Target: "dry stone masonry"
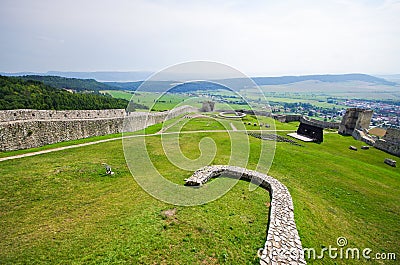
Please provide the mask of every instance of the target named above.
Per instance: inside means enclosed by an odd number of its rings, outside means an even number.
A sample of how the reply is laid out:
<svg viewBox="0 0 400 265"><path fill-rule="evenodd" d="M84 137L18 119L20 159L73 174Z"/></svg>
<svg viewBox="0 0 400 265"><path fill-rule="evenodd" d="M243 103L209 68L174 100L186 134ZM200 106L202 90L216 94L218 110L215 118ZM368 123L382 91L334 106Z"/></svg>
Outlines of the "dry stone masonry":
<svg viewBox="0 0 400 265"><path fill-rule="evenodd" d="M271 203L269 215L269 222L267 230L267 237L264 248L260 252L260 264L293 264L306 264L303 250L294 219L294 210L291 196L287 188L277 180L264 174L254 171L239 167L223 165L216 165L212 166L207 166L198 170L189 178L185 180L187 186L200 186L206 183L209 179L223 175L227 175L244 179L257 183L261 186L269 191L271 199Z"/></svg>
<svg viewBox="0 0 400 265"><path fill-rule="evenodd" d="M375 141L374 146L376 148L397 156L400 157L400 129L388 128L385 135L384 135L383 139L378 139L380 140Z"/></svg>
<svg viewBox="0 0 400 265"><path fill-rule="evenodd" d="M12 110L0 111L0 151L7 151L31 148L64 141L124 132L131 132L140 130L152 125L178 116L184 114L197 111L198 110L190 106L181 106L170 111L160 112L136 112L126 113L124 109L98 110L69 110L65 111L43 110Z"/></svg>
<svg viewBox="0 0 400 265"><path fill-rule="evenodd" d="M338 133L344 135L352 135L356 138L354 131L362 131L369 128L370 122L373 114L373 110L369 110L358 108L348 108L343 118L339 127Z"/></svg>

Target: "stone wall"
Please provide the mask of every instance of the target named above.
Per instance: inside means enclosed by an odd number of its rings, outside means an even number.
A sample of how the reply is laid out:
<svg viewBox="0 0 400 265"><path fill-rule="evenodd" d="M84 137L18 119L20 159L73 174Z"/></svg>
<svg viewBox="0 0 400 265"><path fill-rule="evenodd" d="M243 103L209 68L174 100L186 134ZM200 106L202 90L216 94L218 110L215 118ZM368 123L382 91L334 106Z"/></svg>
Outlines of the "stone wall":
<svg viewBox="0 0 400 265"><path fill-rule="evenodd" d="M382 150L389 153L400 157L400 129L388 128L385 135L382 139L377 140L374 145L375 148Z"/></svg>
<svg viewBox="0 0 400 265"><path fill-rule="evenodd" d="M359 130L368 129L370 124L371 119L373 114L373 110L369 110L357 108L348 108L345 114L342 119L341 123L339 127L338 133L344 135L352 135L354 130L357 129Z"/></svg>
<svg viewBox="0 0 400 265"><path fill-rule="evenodd" d="M240 112L250 115L262 116L271 117L272 115L271 111L265 110L260 111L254 110L249 110L241 109L243 110L239 110L236 112Z"/></svg>
<svg viewBox="0 0 400 265"><path fill-rule="evenodd" d="M63 111L49 110L18 109L16 110L10 110L0 111L0 122L12 121L23 120L50 120L54 119L58 120L63 119L87 119L106 118L125 117L125 110L123 109L92 110L67 110Z"/></svg>
<svg viewBox="0 0 400 265"><path fill-rule="evenodd" d="M313 119L311 119L303 116L300 118L300 122L311 125L317 127L323 128L338 129L340 124L341 123L335 122L330 122Z"/></svg>
<svg viewBox="0 0 400 265"><path fill-rule="evenodd" d="M281 122L287 122L300 121L300 120L302 116L303 115L296 114L290 115L286 115L283 114L279 115L272 115L272 117L276 120L277 120Z"/></svg>
<svg viewBox="0 0 400 265"><path fill-rule="evenodd" d="M254 171L239 167L222 165L217 165L213 166L207 166L196 171L190 178L185 180L187 185L192 186L200 186L204 184L210 179L224 174L251 181L253 183L260 183L260 186L268 190L270 194L271 199L268 225L267 230L266 241L263 249L259 252L260 258L260 264L266 264L270 265L277 264L306 264L304 257L304 253L294 219L294 210L291 196L287 188L277 180L264 174Z"/></svg>
<svg viewBox="0 0 400 265"><path fill-rule="evenodd" d="M367 133L366 134L366 130L361 130L355 129L352 134L353 138L357 140L362 141L366 143L371 146L375 144L375 140Z"/></svg>
<svg viewBox="0 0 400 265"><path fill-rule="evenodd" d="M6 151L24 149L43 146L49 144L90 137L117 133L126 132L131 132L143 129L149 126L178 116L187 113L197 111L192 106L183 106L170 111L154 113L152 112L134 112L127 114L121 109L111 110L59 111L25 110L0 111L0 116L2 119L0 122L0 151Z"/></svg>

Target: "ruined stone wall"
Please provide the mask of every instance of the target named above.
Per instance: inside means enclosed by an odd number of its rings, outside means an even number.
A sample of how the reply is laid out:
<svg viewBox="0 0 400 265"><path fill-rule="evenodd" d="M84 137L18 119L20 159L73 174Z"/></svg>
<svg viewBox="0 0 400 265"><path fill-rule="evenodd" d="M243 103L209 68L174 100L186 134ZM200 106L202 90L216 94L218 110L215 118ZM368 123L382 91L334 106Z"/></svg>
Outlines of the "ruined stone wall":
<svg viewBox="0 0 400 265"><path fill-rule="evenodd" d="M374 145L374 147L381 150L400 157L400 130L398 129L388 128L385 135L382 139L377 140Z"/></svg>
<svg viewBox="0 0 400 265"><path fill-rule="evenodd" d="M373 110L368 110L356 108L348 108L345 114L342 119L338 132L343 135L352 135L354 130L357 129L359 130L368 129L373 114Z"/></svg>
<svg viewBox="0 0 400 265"><path fill-rule="evenodd" d="M322 121L314 119L310 119L303 116L300 118L300 122L318 127L323 128L338 129L340 124L341 123L336 122L332 122Z"/></svg>
<svg viewBox="0 0 400 265"><path fill-rule="evenodd" d="M355 129L359 129L360 130L364 129L368 129L370 125L371 119L373 114L373 110L364 110L359 113L358 118L357 120Z"/></svg>
<svg viewBox="0 0 400 265"><path fill-rule="evenodd" d="M250 115L262 116L271 117L272 115L271 111L266 110L262 111L253 110L249 110L241 109L243 110L239 110L236 112L240 112Z"/></svg>
<svg viewBox="0 0 400 265"><path fill-rule="evenodd" d="M18 109L16 110L10 110L0 111L0 122L12 121L23 120L35 120L66 119L87 119L106 118L110 118L121 117L125 116L125 110L123 109L92 110L67 110L63 111L49 110Z"/></svg>
<svg viewBox="0 0 400 265"><path fill-rule="evenodd" d="M274 119L279 121L282 122L287 122L300 121L300 120L302 116L302 115L295 114L291 115L285 115L281 114L283 115L273 115L273 117Z"/></svg>
<svg viewBox="0 0 400 265"><path fill-rule="evenodd" d="M125 132L131 132L143 129L149 126L178 116L185 113L197 111L192 106L183 106L170 111L153 113L151 112L135 112L126 114L124 110L107 110L99 111L95 110L83 111L48 111L28 110L0 111L0 117L5 120L0 120L0 151L7 151L31 148L59 142L97 136ZM40 119L34 119L31 117L40 117Z"/></svg>
<svg viewBox="0 0 400 265"><path fill-rule="evenodd" d="M212 112L214 111L215 103L216 102L210 101L205 101L203 102L202 103L202 109L201 107L200 111L205 112Z"/></svg>

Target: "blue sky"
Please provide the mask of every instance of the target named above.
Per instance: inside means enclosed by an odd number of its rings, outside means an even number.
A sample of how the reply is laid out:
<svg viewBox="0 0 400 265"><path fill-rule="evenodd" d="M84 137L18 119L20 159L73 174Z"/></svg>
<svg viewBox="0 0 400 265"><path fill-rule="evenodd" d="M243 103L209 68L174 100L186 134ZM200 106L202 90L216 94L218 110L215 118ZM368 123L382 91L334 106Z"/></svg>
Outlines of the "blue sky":
<svg viewBox="0 0 400 265"><path fill-rule="evenodd" d="M225 1L135 0L119 0L109 1L99 0L61 1L43 0L0 0L0 7L0 71L10 72L25 71L45 72L50 70L67 71L157 71L174 64L195 60L208 60L227 64L249 75L276 75L359 72L373 74L400 74L400 1L335 0L319 1Z"/></svg>

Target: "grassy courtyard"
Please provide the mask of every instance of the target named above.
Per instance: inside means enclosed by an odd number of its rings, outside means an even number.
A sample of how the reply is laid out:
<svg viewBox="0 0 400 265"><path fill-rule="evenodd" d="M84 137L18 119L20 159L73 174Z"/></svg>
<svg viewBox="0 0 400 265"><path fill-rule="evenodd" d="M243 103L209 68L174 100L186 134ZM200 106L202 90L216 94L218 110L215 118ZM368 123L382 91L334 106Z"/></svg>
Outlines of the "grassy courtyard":
<svg viewBox="0 0 400 265"><path fill-rule="evenodd" d="M176 206L159 201L144 191L133 178L126 164L121 140L104 143L19 159L0 162L0 223L0 264L189 264L258 264L257 251L265 243L265 232L268 221L269 194L261 188L249 192L249 182L240 181L228 192L219 199L200 206ZM322 144L306 143L296 146L285 143L276 143L275 157L268 174L278 179L287 186L293 198L296 224L304 247L317 249L318 254L323 247L336 246L336 238L347 237L349 248L371 248L373 252L391 252L400 255L400 226L399 222L400 202L400 170L383 164L384 158L397 158L375 149L352 151L348 149L349 144L360 147L362 143L335 133L327 133ZM214 142L216 151L210 163L217 164L228 163L232 147L229 133L183 133L198 130L219 130L230 125L230 121L202 118L196 118L170 128L167 132L182 131L178 138L181 153L190 159L201 157L203 149L200 143L205 138ZM171 137L145 136L145 144L151 161L166 178L175 183L181 184L194 172L182 169L167 159L163 145L169 146ZM260 158L257 154L263 141L249 136L249 154L239 152L237 162L248 157L247 167L254 170ZM396 261L330 259L326 256L320 260L307 259L308 264L396 264ZM282 130L296 129L296 123L282 124L277 122L276 129ZM111 165L115 175L105 175L101 162ZM162 126L156 125L147 129L147 133L157 132ZM241 121L233 121L239 130ZM133 144L143 138L131 138ZM238 137L244 137L245 133L237 132ZM254 122L251 116L245 121ZM256 126L245 124L250 129Z"/></svg>

